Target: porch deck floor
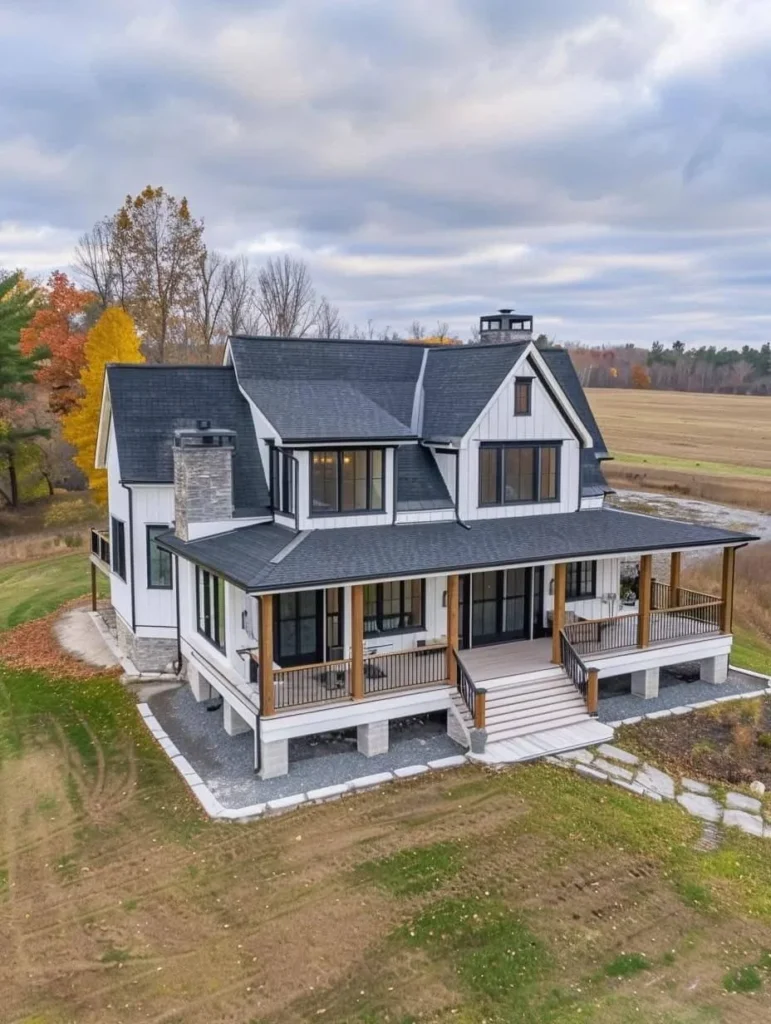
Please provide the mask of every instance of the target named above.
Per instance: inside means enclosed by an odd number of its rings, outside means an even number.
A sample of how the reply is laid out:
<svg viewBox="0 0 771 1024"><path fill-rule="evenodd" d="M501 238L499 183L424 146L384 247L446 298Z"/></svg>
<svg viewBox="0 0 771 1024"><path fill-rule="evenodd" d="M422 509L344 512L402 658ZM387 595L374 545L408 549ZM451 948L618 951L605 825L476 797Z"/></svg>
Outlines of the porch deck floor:
<svg viewBox="0 0 771 1024"><path fill-rule="evenodd" d="M551 638L545 638L532 641L511 642L474 648L459 652L460 658L470 678L475 684L555 668L559 668L551 662Z"/></svg>

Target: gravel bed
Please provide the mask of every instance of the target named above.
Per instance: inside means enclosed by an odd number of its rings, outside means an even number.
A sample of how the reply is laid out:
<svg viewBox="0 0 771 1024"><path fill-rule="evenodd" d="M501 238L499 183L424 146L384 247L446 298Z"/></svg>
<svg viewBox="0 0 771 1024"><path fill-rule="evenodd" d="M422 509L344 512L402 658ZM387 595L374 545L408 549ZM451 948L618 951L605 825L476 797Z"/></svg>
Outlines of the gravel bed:
<svg viewBox="0 0 771 1024"><path fill-rule="evenodd" d="M401 719L391 723L389 753L369 758L357 753L355 730L289 740L289 775L264 781L254 773L254 734L250 732L232 738L224 731L222 709L207 711L219 701L196 703L187 685L151 697L148 703L158 722L224 807L237 808L350 781L357 778L459 754L465 751L447 736L443 714L427 718Z"/></svg>

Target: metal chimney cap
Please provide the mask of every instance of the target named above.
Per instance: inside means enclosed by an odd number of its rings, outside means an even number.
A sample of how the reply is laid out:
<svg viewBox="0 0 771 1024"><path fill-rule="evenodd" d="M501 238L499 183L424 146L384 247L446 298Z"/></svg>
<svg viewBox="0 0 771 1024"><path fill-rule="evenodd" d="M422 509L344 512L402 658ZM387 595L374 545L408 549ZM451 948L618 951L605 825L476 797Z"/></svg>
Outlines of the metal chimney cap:
<svg viewBox="0 0 771 1024"><path fill-rule="evenodd" d="M510 308L502 308L497 311L502 314L510 314L515 311L514 310Z"/></svg>

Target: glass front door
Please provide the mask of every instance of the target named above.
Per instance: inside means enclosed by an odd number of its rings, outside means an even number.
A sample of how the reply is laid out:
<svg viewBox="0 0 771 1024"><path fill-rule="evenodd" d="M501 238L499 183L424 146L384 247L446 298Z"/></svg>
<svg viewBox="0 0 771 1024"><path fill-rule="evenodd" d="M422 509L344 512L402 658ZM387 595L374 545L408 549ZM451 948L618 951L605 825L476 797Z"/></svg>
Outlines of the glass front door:
<svg viewBox="0 0 771 1024"><path fill-rule="evenodd" d="M527 568L476 573L462 577L460 591L460 640L462 648L530 639L538 635L543 616L543 568Z"/></svg>
<svg viewBox="0 0 771 1024"><path fill-rule="evenodd" d="M275 633L274 638L275 660L282 668L317 663L323 661L323 590L281 593L275 603Z"/></svg>

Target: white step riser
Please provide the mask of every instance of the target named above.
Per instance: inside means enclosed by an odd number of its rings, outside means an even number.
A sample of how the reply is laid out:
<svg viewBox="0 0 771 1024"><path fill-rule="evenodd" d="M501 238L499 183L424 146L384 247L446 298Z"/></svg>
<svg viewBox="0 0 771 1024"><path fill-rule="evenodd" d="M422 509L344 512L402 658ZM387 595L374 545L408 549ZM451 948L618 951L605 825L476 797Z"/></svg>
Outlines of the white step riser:
<svg viewBox="0 0 771 1024"><path fill-rule="evenodd" d="M488 707L513 705L541 698L547 701L550 697L562 694L572 694L580 698L578 691L570 684L553 684L546 688L539 688L529 689L522 693L513 693L509 691L506 696L501 696L491 692L486 695L486 703Z"/></svg>
<svg viewBox="0 0 771 1024"><path fill-rule="evenodd" d="M534 700L524 704L502 706L492 709L486 708L486 718L487 722L526 716L536 713L545 714L564 707L572 707L585 711L585 706L579 697L572 694L564 694L547 700Z"/></svg>
<svg viewBox="0 0 771 1024"><path fill-rule="evenodd" d="M513 728L508 731L488 736L488 743L497 743L516 738L524 738L534 733L542 733L550 729L564 728L583 724L592 720L585 716L577 716L572 719L564 719L557 722L552 726L546 725L544 723L534 726L525 726L521 728Z"/></svg>
<svg viewBox="0 0 771 1024"><path fill-rule="evenodd" d="M565 718L580 718L588 720L589 716L586 711L578 708L572 707L563 709L547 714L535 714L527 716L514 716L510 719L486 725L488 735L499 737L501 733L505 733L511 730L526 728L530 731L538 731L533 726L543 729L555 727Z"/></svg>

